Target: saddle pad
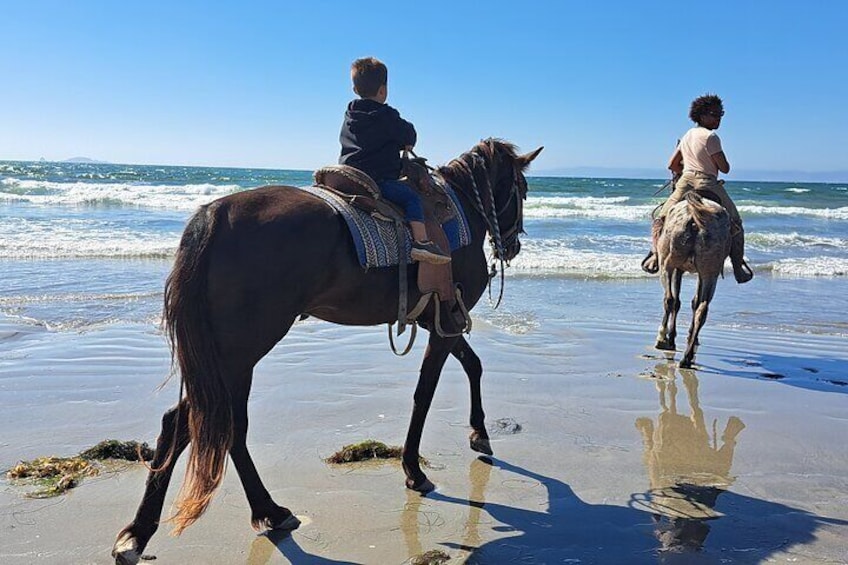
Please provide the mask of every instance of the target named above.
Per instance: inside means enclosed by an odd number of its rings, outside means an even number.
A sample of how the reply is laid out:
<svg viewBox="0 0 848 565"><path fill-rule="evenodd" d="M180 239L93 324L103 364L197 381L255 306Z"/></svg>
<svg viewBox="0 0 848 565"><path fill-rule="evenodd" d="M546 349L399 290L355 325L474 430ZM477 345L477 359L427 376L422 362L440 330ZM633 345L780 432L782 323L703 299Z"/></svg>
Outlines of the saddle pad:
<svg viewBox="0 0 848 565"><path fill-rule="evenodd" d="M366 268L387 267L399 264L398 249L399 251L398 234L393 222L374 218L369 213L352 206L341 197L332 192L316 186L300 187L299 188L322 199L343 217L350 231L357 253L360 265ZM451 218L442 225L450 245L450 252L470 244L470 230L464 213L453 190L448 186L446 188L453 213ZM407 263L413 262L410 255L412 238L408 226L404 226L402 243Z"/></svg>

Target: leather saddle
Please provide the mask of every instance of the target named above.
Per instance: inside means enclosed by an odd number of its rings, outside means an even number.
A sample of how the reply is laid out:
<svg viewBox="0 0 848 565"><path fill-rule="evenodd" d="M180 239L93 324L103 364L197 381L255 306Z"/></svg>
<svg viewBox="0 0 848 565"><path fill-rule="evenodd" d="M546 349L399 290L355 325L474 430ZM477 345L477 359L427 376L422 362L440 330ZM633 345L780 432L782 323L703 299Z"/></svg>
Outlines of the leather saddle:
<svg viewBox="0 0 848 565"><path fill-rule="evenodd" d="M316 185L334 192L356 207L379 219L395 222L399 226L405 223L403 210L383 197L377 184L369 175L353 167L345 165L330 165L318 169L313 176ZM450 243L441 225L453 217L450 197L440 183L432 177L423 158L402 158L402 179L420 196L428 237L444 250L450 251ZM450 327L446 334L459 327L461 331L470 327L470 320L458 321L463 317L457 314L455 286L453 282L451 263L437 265L421 262L419 266L417 283L422 296L438 295L439 305L448 317ZM406 304L401 304L401 310L405 316L399 316L399 325L414 321L414 318L406 318ZM405 284L401 284L400 294L402 303L406 298ZM420 304L413 311L416 317L421 311ZM398 237L400 243L404 240ZM398 255L405 256L405 252Z"/></svg>

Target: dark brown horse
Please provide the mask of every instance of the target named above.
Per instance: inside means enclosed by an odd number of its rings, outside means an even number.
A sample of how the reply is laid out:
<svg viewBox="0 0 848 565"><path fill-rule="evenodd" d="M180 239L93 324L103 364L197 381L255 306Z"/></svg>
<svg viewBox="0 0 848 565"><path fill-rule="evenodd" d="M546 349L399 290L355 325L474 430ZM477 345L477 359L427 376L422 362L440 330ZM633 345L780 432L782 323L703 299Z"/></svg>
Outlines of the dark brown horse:
<svg viewBox="0 0 848 565"><path fill-rule="evenodd" d="M723 207L713 200L701 197L697 192L688 192L684 200L675 205L668 213L663 230L657 241L657 251L661 278L664 290L664 312L655 347L662 350L675 351L676 325L677 315L681 305L680 296L682 277L685 272L696 273L698 277L695 294L692 300L692 318L685 352L679 364L680 368L691 368L699 341L698 336L706 320L710 304L716 289L718 278L722 276L724 263L730 252L731 236L731 225L729 215Z"/></svg>
<svg viewBox="0 0 848 565"><path fill-rule="evenodd" d="M232 459L250 506L255 529L294 529L300 524L290 511L274 502L263 484L247 448L248 400L255 365L283 338L302 314L345 325L377 325L397 320L398 268L364 269L359 264L353 242L343 219L319 198L294 187L268 186L233 194L201 207L186 225L165 290L164 319L181 379L181 401L163 416L155 457L135 519L120 532L112 552L118 563L136 563L158 526L168 484L178 456L191 444L185 480L172 519L177 535L204 513L222 479L228 454ZM464 303L470 308L480 299L490 279L483 245L487 232L495 244L495 257L509 262L518 252L527 187L524 171L542 149L520 156L512 144L489 138L437 171L457 191L469 223L472 243L452 253L453 280L462 287ZM434 488L419 466L419 446L424 423L445 361L451 354L461 363L469 379L471 392L471 449L491 455L481 400L481 362L463 337L442 337L431 331L414 396L414 405L402 458L407 488L424 492ZM415 304L420 296L416 283L417 264L411 264L407 276L409 304ZM419 319L425 327L433 328L434 308L428 308Z"/></svg>

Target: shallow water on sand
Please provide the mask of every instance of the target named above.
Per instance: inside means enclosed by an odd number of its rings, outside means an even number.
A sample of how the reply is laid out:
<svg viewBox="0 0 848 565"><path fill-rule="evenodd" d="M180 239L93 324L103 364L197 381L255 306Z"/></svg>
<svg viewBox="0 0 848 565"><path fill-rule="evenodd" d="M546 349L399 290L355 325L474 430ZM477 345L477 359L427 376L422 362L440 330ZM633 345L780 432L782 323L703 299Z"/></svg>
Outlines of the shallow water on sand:
<svg viewBox="0 0 848 565"><path fill-rule="evenodd" d="M217 563L401 563L424 550L439 549L470 563L628 562L760 562L789 559L804 562L845 562L848 512L848 455L842 447L848 430L847 387L848 341L841 316L844 291L827 298L829 307L807 308L819 292L844 284L835 280L759 278L745 286L722 280L702 337L694 371L680 371L652 346L661 310L661 290L657 280L556 279L508 276L504 304L495 311L484 300L474 312L474 329L469 340L484 363L484 403L496 458L490 463L478 460L467 447L468 387L458 363L447 363L423 434L422 454L433 462L428 472L438 491L424 498L404 490L399 467L330 468L322 459L345 444L372 437L391 444L403 443L426 333L408 357L395 358L388 349L385 328L347 328L309 319L301 323L258 365L251 400L250 448L271 495L304 518L304 525L290 536L256 537L249 528L247 506L235 473L229 474L208 515L176 541L160 530L148 549L163 560ZM54 296L83 304L81 316L31 300L0 322L0 468L40 455L71 455L105 438L155 440L162 412L177 400L177 380L157 390L168 372L169 354L157 323L164 266L156 261L139 265L154 280L137 285L115 274L94 283L90 305L72 293L74 270L67 268ZM0 561L5 563L106 562L114 534L130 520L142 493L144 472L137 470L89 481L53 506L20 498L20 490L8 486L0 498ZM110 317L103 296L114 296L119 320ZM681 312L681 340L685 337L689 313Z"/></svg>

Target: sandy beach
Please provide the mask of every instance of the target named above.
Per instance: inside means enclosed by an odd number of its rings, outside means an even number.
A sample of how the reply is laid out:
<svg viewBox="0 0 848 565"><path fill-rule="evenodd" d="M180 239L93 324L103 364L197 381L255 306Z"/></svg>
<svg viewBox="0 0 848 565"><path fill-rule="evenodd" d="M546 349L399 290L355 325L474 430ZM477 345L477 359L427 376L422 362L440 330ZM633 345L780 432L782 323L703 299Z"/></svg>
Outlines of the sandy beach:
<svg viewBox="0 0 848 565"><path fill-rule="evenodd" d="M402 564L429 550L442 550L456 563L848 563L848 418L845 339L838 336L705 327L695 371L682 371L652 348L657 321L614 311L591 318L565 295L559 307L529 307L516 296L532 291L533 280L509 282L508 306L496 312L481 304L470 341L484 362L484 403L496 457L482 460L467 446L468 388L459 364L448 361L424 433L422 447L436 491L423 497L404 488L402 470L394 463L339 467L322 460L343 445L370 438L399 446L405 436L418 367L425 343L421 336L410 356L396 359L388 349L384 328L347 328L316 321L301 322L258 366L252 397L249 443L260 473L274 498L297 514L304 524L291 534L258 535L250 528L248 505L232 468L206 516L176 539L164 524L145 551L159 563L230 564L327 563ZM0 469L42 455L72 455L106 438L155 441L162 412L177 399L177 380L157 390L168 370L168 350L155 325L116 324L81 332L56 332L6 321L0 328ZM138 464L89 479L62 497L38 500L24 498L25 489L4 483L0 496L0 563L9 564L52 563L111 563L109 552L117 531L131 520L141 496L146 470ZM656 280L634 282L564 281L578 295L613 306L621 293L659 297ZM741 292L724 282L726 295ZM166 510L178 489L173 482Z"/></svg>

